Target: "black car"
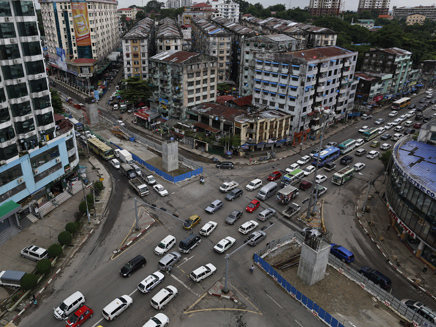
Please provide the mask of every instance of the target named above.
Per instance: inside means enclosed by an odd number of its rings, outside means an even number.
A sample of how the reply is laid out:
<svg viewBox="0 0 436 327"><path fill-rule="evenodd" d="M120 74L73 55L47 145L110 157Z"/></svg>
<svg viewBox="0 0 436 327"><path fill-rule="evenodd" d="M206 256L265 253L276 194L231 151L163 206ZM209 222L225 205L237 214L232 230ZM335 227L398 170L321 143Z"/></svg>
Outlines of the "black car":
<svg viewBox="0 0 436 327"><path fill-rule="evenodd" d="M233 210L227 218L226 217L225 223L231 225L232 225L239 219L240 219L243 213L242 211L238 210Z"/></svg>
<svg viewBox="0 0 436 327"><path fill-rule="evenodd" d="M350 164L353 160L353 157L348 155L343 157L342 157L340 161L341 164L346 165Z"/></svg>
<svg viewBox="0 0 436 327"><path fill-rule="evenodd" d="M419 120L418 121L423 119L424 116L422 114L418 113L417 115L416 113L415 120Z"/></svg>
<svg viewBox="0 0 436 327"><path fill-rule="evenodd" d="M374 284L378 285L385 290L390 288L392 285L391 279L384 275L380 272L374 269L370 268L366 266L362 266L359 270L360 275L361 274L373 282Z"/></svg>
<svg viewBox="0 0 436 327"><path fill-rule="evenodd" d="M416 108L416 104L410 104L412 105L408 105L410 106L407 108L412 109Z"/></svg>
<svg viewBox="0 0 436 327"><path fill-rule="evenodd" d="M426 98L423 98L419 100L419 103L425 103L426 102Z"/></svg>
<svg viewBox="0 0 436 327"><path fill-rule="evenodd" d="M426 106L425 105L421 105L417 107L416 110L419 111L423 111L424 110Z"/></svg>
<svg viewBox="0 0 436 327"><path fill-rule="evenodd" d="M408 128L410 129L406 129L404 132L404 136L405 135L415 134L415 129L414 129Z"/></svg>
<svg viewBox="0 0 436 327"><path fill-rule="evenodd" d="M423 116L423 123L427 123L430 119L429 117Z"/></svg>
<svg viewBox="0 0 436 327"><path fill-rule="evenodd" d="M139 269L140 268L144 267L146 263L146 259L143 256L139 255L132 259L123 266L120 271L121 276L126 277L130 277L132 273Z"/></svg>
<svg viewBox="0 0 436 327"><path fill-rule="evenodd" d="M232 190L226 195L225 199L229 201L232 201L236 199L237 198L242 196L243 192L241 189L237 188L233 190Z"/></svg>
<svg viewBox="0 0 436 327"><path fill-rule="evenodd" d="M436 99L432 99L430 102L431 104L435 104L436 103Z"/></svg>
<svg viewBox="0 0 436 327"><path fill-rule="evenodd" d="M381 136L381 140L387 140L391 138L393 136L391 134L387 133Z"/></svg>
<svg viewBox="0 0 436 327"><path fill-rule="evenodd" d="M233 163L228 161L224 161L224 162L217 163L216 168L221 169L232 169L234 168L234 164Z"/></svg>

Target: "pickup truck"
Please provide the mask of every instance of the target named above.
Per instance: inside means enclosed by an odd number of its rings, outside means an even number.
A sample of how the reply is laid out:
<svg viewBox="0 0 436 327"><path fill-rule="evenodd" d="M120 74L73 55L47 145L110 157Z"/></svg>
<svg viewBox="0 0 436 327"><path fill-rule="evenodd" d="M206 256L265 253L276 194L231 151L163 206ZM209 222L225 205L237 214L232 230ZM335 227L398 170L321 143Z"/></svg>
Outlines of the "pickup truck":
<svg viewBox="0 0 436 327"><path fill-rule="evenodd" d="M224 182L220 187L220 192L225 193L226 193L231 190L237 188L239 184L235 181L232 181L228 182Z"/></svg>
<svg viewBox="0 0 436 327"><path fill-rule="evenodd" d="M149 194L149 190L147 186L144 181L140 178L137 178L129 180L130 185L132 186L141 197Z"/></svg>
<svg viewBox="0 0 436 327"><path fill-rule="evenodd" d="M285 217L290 218L294 215L301 210L301 208L298 204L294 203L290 203L282 213Z"/></svg>
<svg viewBox="0 0 436 327"><path fill-rule="evenodd" d="M20 282L22 278L26 273L21 271L7 270L0 272L0 286L21 287Z"/></svg>

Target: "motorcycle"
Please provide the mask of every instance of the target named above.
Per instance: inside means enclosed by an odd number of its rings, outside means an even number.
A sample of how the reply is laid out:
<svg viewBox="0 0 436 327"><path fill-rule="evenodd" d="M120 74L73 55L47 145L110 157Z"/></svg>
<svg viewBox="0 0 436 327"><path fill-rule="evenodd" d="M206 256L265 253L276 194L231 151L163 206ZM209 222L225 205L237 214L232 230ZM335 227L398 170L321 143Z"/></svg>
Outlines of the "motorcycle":
<svg viewBox="0 0 436 327"><path fill-rule="evenodd" d="M205 184L205 180L204 177L201 176L200 179L200 183L201 185Z"/></svg>

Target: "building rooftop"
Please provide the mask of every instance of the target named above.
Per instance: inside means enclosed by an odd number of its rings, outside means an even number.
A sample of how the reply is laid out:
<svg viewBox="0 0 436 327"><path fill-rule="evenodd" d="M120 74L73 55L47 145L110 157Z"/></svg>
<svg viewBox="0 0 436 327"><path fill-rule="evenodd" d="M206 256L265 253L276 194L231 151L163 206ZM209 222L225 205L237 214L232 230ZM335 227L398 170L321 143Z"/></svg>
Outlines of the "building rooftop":
<svg viewBox="0 0 436 327"><path fill-rule="evenodd" d="M210 7L211 9L212 5L204 3L198 3L193 5L192 4L191 8L205 8Z"/></svg>
<svg viewBox="0 0 436 327"><path fill-rule="evenodd" d="M178 63L182 63L187 61L192 58L196 57L200 55L200 53L183 51L171 50L170 50L158 54L150 58L151 59L164 61Z"/></svg>
<svg viewBox="0 0 436 327"><path fill-rule="evenodd" d="M395 150L397 154L397 158L398 163L405 171L408 174L417 182L422 182L421 184L432 190L433 193L436 193L436 146L429 144L412 140L406 142L395 147Z"/></svg>
<svg viewBox="0 0 436 327"><path fill-rule="evenodd" d="M183 36L181 31L175 20L172 19L168 17L167 17L158 22L159 23L158 28L156 32L156 38L182 38Z"/></svg>
<svg viewBox="0 0 436 327"><path fill-rule="evenodd" d="M307 61L323 59L330 57L334 57L346 54L350 54L354 52L353 51L342 48L336 46L332 46L328 47L324 47L302 50L287 52L296 58L301 58L307 60Z"/></svg>
<svg viewBox="0 0 436 327"><path fill-rule="evenodd" d="M216 97L216 102L223 105L228 101L233 100L236 98L230 95L223 95L225 96L220 96Z"/></svg>
<svg viewBox="0 0 436 327"><path fill-rule="evenodd" d="M234 99L233 101L237 106L242 107L246 106L251 105L252 101L252 95L247 95L249 96L246 96Z"/></svg>
<svg viewBox="0 0 436 327"><path fill-rule="evenodd" d="M144 38L148 36L151 30L154 25L154 20L151 19L147 17L138 22L133 28L126 33L122 39L133 39Z"/></svg>
<svg viewBox="0 0 436 327"><path fill-rule="evenodd" d="M272 110L268 109L266 110L262 110L257 112L251 113L244 112L244 114L239 116L235 119L237 122L242 123L248 122L259 119L269 119L280 118L285 117L290 115L280 110Z"/></svg>
<svg viewBox="0 0 436 327"><path fill-rule="evenodd" d="M230 121L234 121L236 116L240 116L240 115L245 113L245 110L234 108L219 104L211 103L203 103L199 105L198 105L191 109L192 111L205 114L212 116L220 117L226 120Z"/></svg>
<svg viewBox="0 0 436 327"><path fill-rule="evenodd" d="M360 72L356 72L354 75L354 77L369 81L371 81L379 78L379 76L376 76L372 74L364 73Z"/></svg>
<svg viewBox="0 0 436 327"><path fill-rule="evenodd" d="M385 52L396 55L412 55L412 53L406 50L394 47L392 48L371 48L370 51L374 51L378 50L384 52Z"/></svg>

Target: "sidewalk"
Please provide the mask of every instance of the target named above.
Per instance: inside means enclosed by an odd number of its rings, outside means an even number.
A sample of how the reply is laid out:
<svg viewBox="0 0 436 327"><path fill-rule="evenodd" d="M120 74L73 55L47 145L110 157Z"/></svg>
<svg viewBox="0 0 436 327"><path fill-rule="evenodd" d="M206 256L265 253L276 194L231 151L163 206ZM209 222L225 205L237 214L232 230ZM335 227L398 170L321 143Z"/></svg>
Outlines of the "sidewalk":
<svg viewBox="0 0 436 327"><path fill-rule="evenodd" d="M370 212L362 212L367 190L365 189L360 195L356 205L356 216L361 227L375 245L393 268L419 290L423 292L435 301L436 299L436 273L429 269L423 273L424 263L420 259L415 256L412 249L408 247L406 242L401 241L399 232L389 219L385 199L382 195L385 191L385 176L383 175L378 178L370 189L369 195L370 197L367 202Z"/></svg>
<svg viewBox="0 0 436 327"><path fill-rule="evenodd" d="M78 207L84 196L83 191L79 191L63 203L54 208L41 219L39 219L6 242L0 245L0 270L16 270L31 273L35 271L36 263L27 259L21 258L20 251L26 246L32 244L47 248L53 244L58 243L57 237L60 232L64 231L67 223L75 221L75 213L78 212ZM81 160L80 165L87 165L87 176L90 181L97 181L101 178L103 178L104 189L99 197L100 201L96 203L97 213L97 217L91 216L89 225L86 217L82 218L82 228L74 238L72 247L65 247L62 255L56 263L49 276L45 277L44 281L48 278L50 283L56 274L67 265L69 261L81 247L105 217L106 213L106 209L112 190L111 178L108 172L100 162L93 157L87 159ZM17 318L17 312L23 313L29 305L28 297L23 298L21 302L14 307L9 308L7 299L12 298L16 290L12 288L8 288L0 287L0 303L4 303L0 308L0 326L4 326L9 322ZM34 293L38 299L41 294L44 284L39 284ZM85 192L89 194L90 190L85 188Z"/></svg>

